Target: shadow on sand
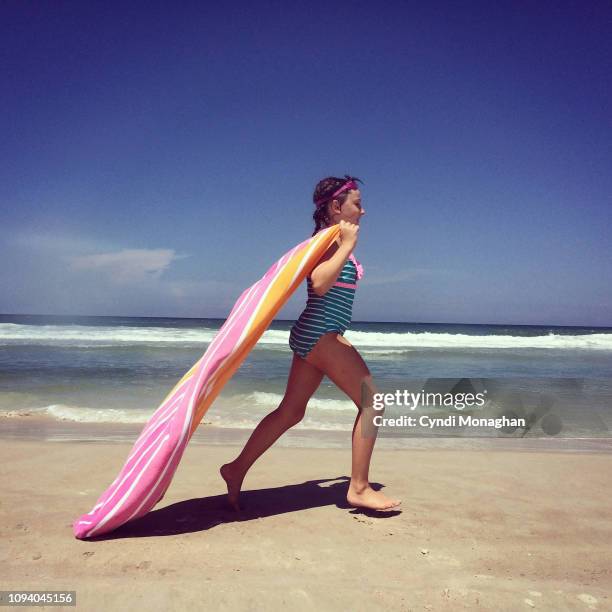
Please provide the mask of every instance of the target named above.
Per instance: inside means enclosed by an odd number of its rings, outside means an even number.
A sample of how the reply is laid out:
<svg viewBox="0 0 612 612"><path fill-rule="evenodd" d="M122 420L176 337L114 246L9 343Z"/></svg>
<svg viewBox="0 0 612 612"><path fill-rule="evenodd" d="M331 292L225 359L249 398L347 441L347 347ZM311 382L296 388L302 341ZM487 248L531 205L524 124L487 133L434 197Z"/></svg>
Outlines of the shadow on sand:
<svg viewBox="0 0 612 612"><path fill-rule="evenodd" d="M341 509L347 509L353 514L359 514L379 518L387 518L399 514L401 510L381 512L351 507L346 500L346 495L349 477L341 476L336 478L312 480L298 484L255 490L242 490L240 499L241 511L237 512L227 506L225 494L195 499L186 500L153 510L146 515L122 526L108 534L92 538L88 541L99 541L125 538L166 536L204 531L224 523L241 522L323 506L334 505ZM374 490L382 489L383 485L376 483L370 483Z"/></svg>

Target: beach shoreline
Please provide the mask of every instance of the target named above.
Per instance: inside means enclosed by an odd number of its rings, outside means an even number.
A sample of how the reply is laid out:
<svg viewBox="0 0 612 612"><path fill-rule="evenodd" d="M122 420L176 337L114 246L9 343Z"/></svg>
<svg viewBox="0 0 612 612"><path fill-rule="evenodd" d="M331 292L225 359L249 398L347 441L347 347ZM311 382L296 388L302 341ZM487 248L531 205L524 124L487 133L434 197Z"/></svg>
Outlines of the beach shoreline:
<svg viewBox="0 0 612 612"><path fill-rule="evenodd" d="M431 436L387 437L379 433L375 448L382 450L431 450L578 453L612 453L612 437L570 438L551 436L529 437L522 438L513 436L485 437ZM56 419L34 413L30 414L11 415L6 413L0 415L0 440L24 440L54 442L131 444L136 441L145 424L141 423L119 423L99 422L87 423ZM277 440L275 445L282 448L333 449L350 449L351 431L330 431L293 427ZM207 423L205 417L188 444L195 445L231 446L243 447L255 427L235 428L226 428Z"/></svg>

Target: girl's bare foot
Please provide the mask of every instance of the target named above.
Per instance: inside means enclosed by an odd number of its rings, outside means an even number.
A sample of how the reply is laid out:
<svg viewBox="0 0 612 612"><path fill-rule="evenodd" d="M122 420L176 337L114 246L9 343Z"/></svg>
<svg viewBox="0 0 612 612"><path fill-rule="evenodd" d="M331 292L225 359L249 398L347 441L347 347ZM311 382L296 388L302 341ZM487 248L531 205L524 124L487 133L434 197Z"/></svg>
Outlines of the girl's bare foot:
<svg viewBox="0 0 612 612"><path fill-rule="evenodd" d="M358 486L351 484L347 494L347 502L353 506L365 508L379 511L384 510L390 510L396 508L401 505L401 500L394 500L387 497L382 492L376 491L369 486Z"/></svg>
<svg viewBox="0 0 612 612"><path fill-rule="evenodd" d="M220 474L226 483L228 491L228 503L233 510L240 511L240 506L238 501L241 488L244 477L244 475L239 473L232 469L232 462L224 465L220 468Z"/></svg>

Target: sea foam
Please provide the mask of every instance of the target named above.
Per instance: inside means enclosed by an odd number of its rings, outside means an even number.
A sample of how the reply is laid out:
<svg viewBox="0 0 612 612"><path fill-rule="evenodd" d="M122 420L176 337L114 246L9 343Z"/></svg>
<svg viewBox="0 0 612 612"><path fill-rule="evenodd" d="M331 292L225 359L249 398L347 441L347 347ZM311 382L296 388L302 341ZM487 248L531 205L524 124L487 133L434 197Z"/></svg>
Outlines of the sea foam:
<svg viewBox="0 0 612 612"><path fill-rule="evenodd" d="M612 333L563 334L549 333L545 335L531 336L497 335L493 334L481 335L427 332L374 332L349 329L344 336L359 349L372 354L394 354L419 349L459 349L463 348L478 349L558 349L612 351ZM0 327L0 345L33 345L93 348L111 347L168 346L203 347L212 341L218 330L210 328L193 329L158 327L47 325L39 326L2 323ZM287 350L289 331L268 329L256 344L260 348Z"/></svg>

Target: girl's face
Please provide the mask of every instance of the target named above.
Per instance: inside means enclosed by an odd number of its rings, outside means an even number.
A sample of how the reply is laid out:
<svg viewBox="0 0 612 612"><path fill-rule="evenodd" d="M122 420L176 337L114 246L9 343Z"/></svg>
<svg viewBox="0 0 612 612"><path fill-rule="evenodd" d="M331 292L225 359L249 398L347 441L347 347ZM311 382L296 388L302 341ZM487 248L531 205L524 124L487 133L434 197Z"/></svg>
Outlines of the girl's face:
<svg viewBox="0 0 612 612"><path fill-rule="evenodd" d="M355 224L359 224L360 218L365 214L365 210L361 207L361 197L360 190L350 190L345 201L341 206L337 200L333 200L330 206L330 218L333 224L337 224L342 220Z"/></svg>

